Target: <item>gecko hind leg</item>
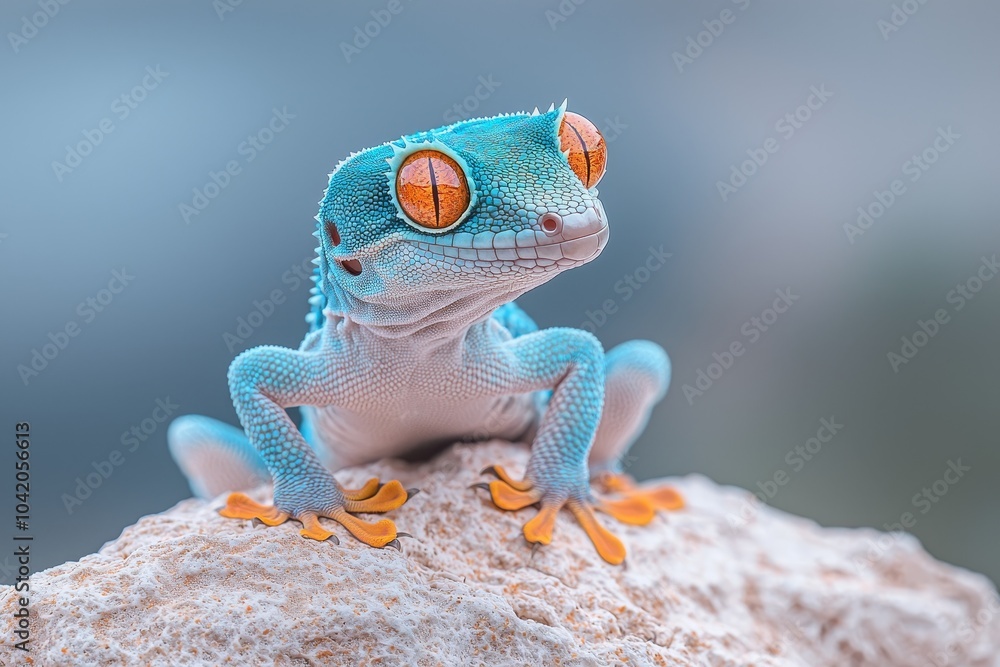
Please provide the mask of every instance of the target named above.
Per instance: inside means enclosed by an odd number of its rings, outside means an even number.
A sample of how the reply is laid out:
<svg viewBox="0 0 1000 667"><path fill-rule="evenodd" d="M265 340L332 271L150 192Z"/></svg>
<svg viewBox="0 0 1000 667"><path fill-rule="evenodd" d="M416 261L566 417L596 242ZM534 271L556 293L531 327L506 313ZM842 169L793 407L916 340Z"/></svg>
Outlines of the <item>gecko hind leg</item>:
<svg viewBox="0 0 1000 667"><path fill-rule="evenodd" d="M605 399L601 419L589 457L592 484L597 491L614 497L603 502L608 512L626 523L641 510L641 500L658 510L676 510L684 507L683 496L670 486L642 487L622 471L622 459L648 423L651 410L664 396L669 386L671 370L670 360L660 346L649 341L633 340L618 346L606 353L605 370Z"/></svg>
<svg viewBox="0 0 1000 667"><path fill-rule="evenodd" d="M167 439L170 453L188 480L193 494L197 497L206 499L213 498L227 491L240 491L250 489L270 481L270 475L266 466L241 429L211 418L198 415L185 415L174 420L168 428Z"/></svg>

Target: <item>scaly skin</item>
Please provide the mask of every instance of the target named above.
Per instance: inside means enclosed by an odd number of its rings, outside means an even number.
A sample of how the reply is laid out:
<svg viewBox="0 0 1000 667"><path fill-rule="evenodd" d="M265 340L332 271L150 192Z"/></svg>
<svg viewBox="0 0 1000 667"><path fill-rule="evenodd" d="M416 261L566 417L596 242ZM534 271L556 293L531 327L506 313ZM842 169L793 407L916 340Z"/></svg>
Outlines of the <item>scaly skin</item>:
<svg viewBox="0 0 1000 667"><path fill-rule="evenodd" d="M683 502L672 489L641 490L619 471L619 462L669 385L670 362L659 345L635 340L605 354L597 337L572 328L540 329L512 300L564 271L595 259L609 238L606 214L593 185L603 172L595 145L582 149L594 135L559 133L570 120L564 105L546 113L516 114L467 121L406 137L352 155L333 171L317 219L317 268L309 318L311 330L298 350L266 345L249 350L235 358L229 372L230 393L245 434L206 417L188 416L174 421L168 434L171 450L198 495L211 496L273 480L274 507L260 506L239 492L232 494L222 514L237 518L257 518L273 526L291 518L303 523L302 535L320 540L333 536L317 519L332 518L370 546L398 546L396 528L389 519L367 524L351 512L384 512L402 505L410 495L397 481L346 491L335 481L333 470L462 439L535 437L523 480L514 480L499 466L486 469L499 478L485 485L498 507L515 510L536 503L541 510L523 529L529 542L549 544L558 510L565 505L575 514L604 559L617 564L625 558L625 547L593 517L596 508L629 523L648 523L657 508L678 508ZM412 182L428 208L433 227L426 226L405 187ZM427 150L411 160L431 181L397 180L411 155ZM299 431L284 410L302 406L303 432ZM615 498L598 498L591 492L591 479ZM445 163L458 166L457 178L450 178ZM461 199L462 176L469 195Z"/></svg>

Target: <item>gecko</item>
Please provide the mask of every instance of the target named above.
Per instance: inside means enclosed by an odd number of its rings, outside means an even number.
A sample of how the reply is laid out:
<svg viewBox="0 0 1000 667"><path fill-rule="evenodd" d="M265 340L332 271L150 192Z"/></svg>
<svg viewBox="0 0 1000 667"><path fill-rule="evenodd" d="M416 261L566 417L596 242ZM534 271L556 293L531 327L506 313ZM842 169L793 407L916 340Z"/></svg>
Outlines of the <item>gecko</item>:
<svg viewBox="0 0 1000 667"><path fill-rule="evenodd" d="M550 544L560 509L569 509L604 560L615 565L625 560L626 546L595 516L595 510L628 524L647 525L659 510L681 509L684 499L672 486L642 487L623 471L622 460L670 385L670 360L662 348L649 340L632 340L607 351L592 333L571 327L540 328L515 302L518 296L598 257L610 238L608 219L596 187L607 169L607 144L597 126L562 103L560 107L467 120L394 140L350 155L332 169L316 220L317 252L306 335L298 349L262 345L237 355L228 371L229 390L242 430L203 415L185 415L171 422L167 435L169 450L198 497L211 498L230 491L222 516L258 520L271 527L295 519L304 538L340 542L318 519L332 519L366 545L399 549L401 533L390 518L371 522L355 515L387 512L403 505L415 492L398 482L371 479L359 488L344 488L333 475L336 470L463 440L501 439L532 444L524 475L519 480L498 464L481 471L494 479L479 484L497 508L512 511L534 506L538 511L522 526L523 537L534 546ZM243 492L266 482L273 485L273 505L258 504ZM300 430L286 411L299 406L303 423Z"/></svg>

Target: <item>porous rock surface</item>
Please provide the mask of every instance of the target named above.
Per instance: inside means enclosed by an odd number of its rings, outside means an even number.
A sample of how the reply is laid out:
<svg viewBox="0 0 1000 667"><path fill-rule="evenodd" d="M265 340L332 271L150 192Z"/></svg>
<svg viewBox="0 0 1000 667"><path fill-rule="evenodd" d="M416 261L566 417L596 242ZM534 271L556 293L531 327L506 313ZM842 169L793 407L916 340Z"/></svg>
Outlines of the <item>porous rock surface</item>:
<svg viewBox="0 0 1000 667"><path fill-rule="evenodd" d="M0 661L7 665L461 665L868 666L889 667L941 665L994 667L1000 663L1000 604L986 578L933 560L913 538L860 530L823 529L809 521L748 503L748 492L719 486L698 475L670 481L686 495L687 509L658 516L649 527L629 527L603 517L629 548L624 566L604 564L568 511L561 513L553 544L533 552L519 531L535 510L506 513L491 507L484 492L469 489L483 467L498 462L519 475L529 454L526 446L495 443L455 446L431 461L416 465L387 461L337 473L343 484L360 485L367 477L396 478L423 491L389 516L415 539L403 540L403 551L368 549L336 526L341 545L301 539L294 521L272 529L216 515L221 502L184 501L164 513L145 517L97 553L32 576L32 652L27 655L11 648L16 595L8 585L0 589ZM253 493L259 501L270 501L268 488Z"/></svg>

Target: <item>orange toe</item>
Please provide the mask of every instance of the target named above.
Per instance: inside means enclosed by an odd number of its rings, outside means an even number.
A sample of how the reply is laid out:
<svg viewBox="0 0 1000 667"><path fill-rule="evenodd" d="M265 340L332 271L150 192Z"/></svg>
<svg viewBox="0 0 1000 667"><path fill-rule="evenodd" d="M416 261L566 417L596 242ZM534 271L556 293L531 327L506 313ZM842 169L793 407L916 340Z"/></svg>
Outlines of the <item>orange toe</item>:
<svg viewBox="0 0 1000 667"><path fill-rule="evenodd" d="M533 490L519 490L513 487L506 482L501 480L495 480L489 484L491 496L494 503L497 507L506 510L518 510L538 502L539 498L539 494Z"/></svg>
<svg viewBox="0 0 1000 667"><path fill-rule="evenodd" d="M532 488L532 484L525 480L516 480L510 476L502 466L494 465L484 469L481 474L494 474L500 480L506 483L513 488L519 491L527 491Z"/></svg>
<svg viewBox="0 0 1000 667"><path fill-rule="evenodd" d="M655 517L655 506L643 495L635 494L618 499L604 500L599 503L596 508L622 522L631 525L645 525L651 522Z"/></svg>
<svg viewBox="0 0 1000 667"><path fill-rule="evenodd" d="M226 506L218 512L226 518L245 519L257 519L270 526L275 526L285 522L290 516L286 513L282 512L271 506L266 506L256 502L243 493L233 493L228 496Z"/></svg>
<svg viewBox="0 0 1000 667"><path fill-rule="evenodd" d="M373 496L362 499L347 499L344 503L345 509L351 512L358 512L379 513L386 512L401 506L407 501L409 494L399 481L393 480L381 486Z"/></svg>
<svg viewBox="0 0 1000 667"><path fill-rule="evenodd" d="M547 544L551 543L553 531L559 507L549 505L543 507L534 518L527 522L523 527L523 533L527 541L534 543Z"/></svg>
<svg viewBox="0 0 1000 667"><path fill-rule="evenodd" d="M594 479L594 483L598 486L600 490L606 493L622 493L634 490L636 486L634 479L630 476L623 473L603 472Z"/></svg>
<svg viewBox="0 0 1000 667"><path fill-rule="evenodd" d="M600 555L606 562L616 565L623 562L627 553L622 542L599 523L590 506L584 503L573 502L568 505L591 540Z"/></svg>
<svg viewBox="0 0 1000 667"><path fill-rule="evenodd" d="M663 486L647 490L643 489L639 493L650 502L656 509L667 510L678 510L685 507L685 502L683 496L675 488L667 486Z"/></svg>
<svg viewBox="0 0 1000 667"><path fill-rule="evenodd" d="M351 515L343 510L331 514L332 518L343 526L360 541L374 547L383 547L397 538L397 531L394 523L386 518L373 523L366 522Z"/></svg>
<svg viewBox="0 0 1000 667"><path fill-rule="evenodd" d="M299 531L302 537L319 541L323 541L331 537L337 542L339 542L332 532L326 529L319 523L316 513L304 513L298 519L302 524L303 528Z"/></svg>
<svg viewBox="0 0 1000 667"><path fill-rule="evenodd" d="M343 489L342 493L345 499L352 500L362 500L367 499L375 495L380 489L381 484L378 478L370 478L363 486L357 489Z"/></svg>

